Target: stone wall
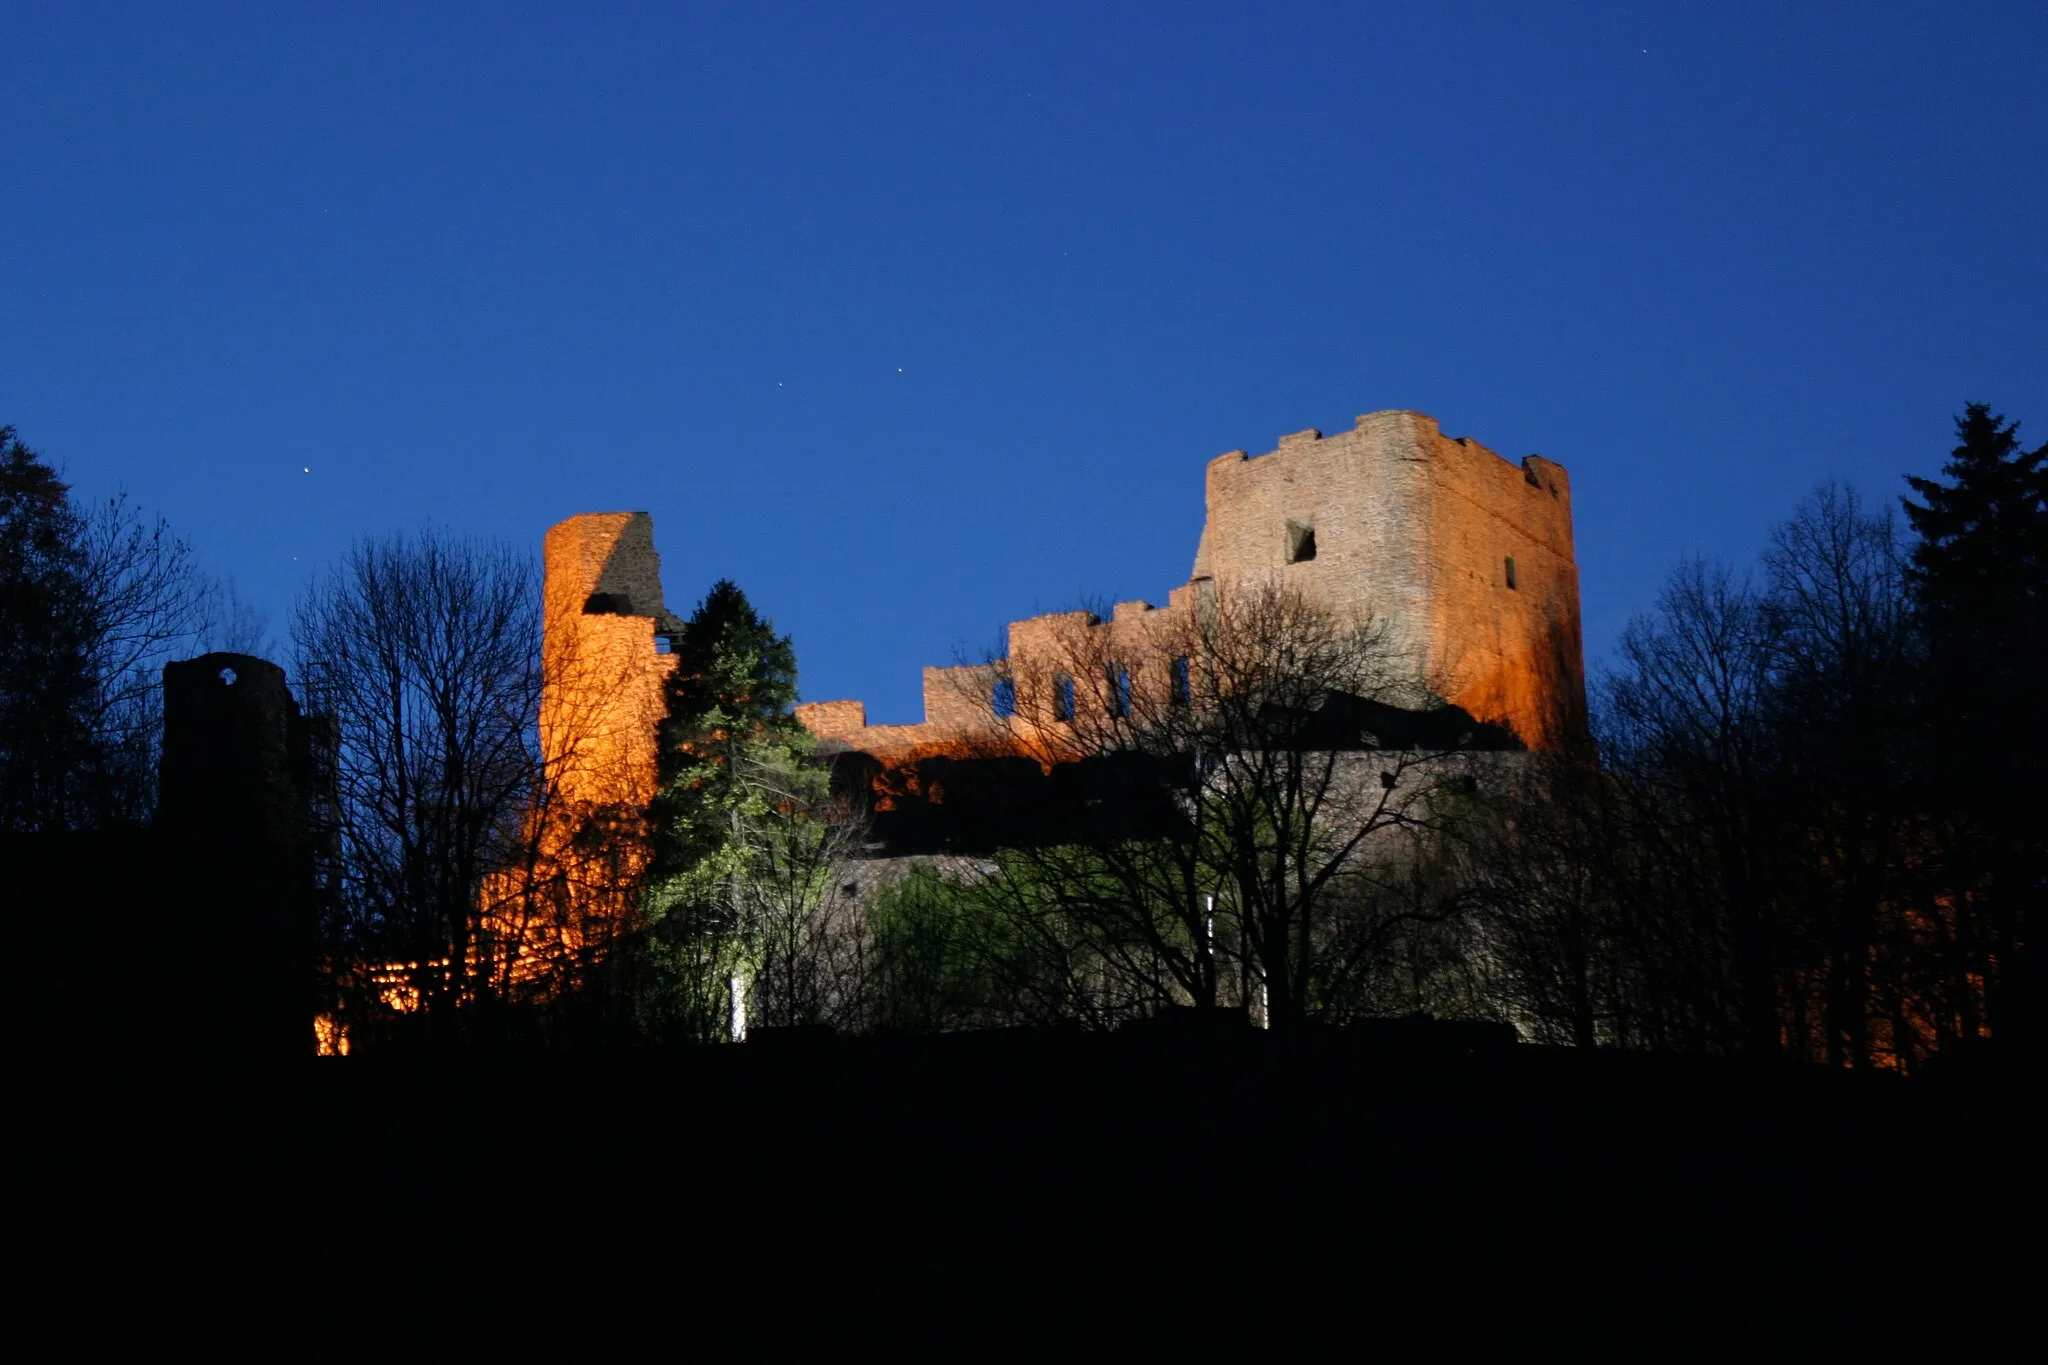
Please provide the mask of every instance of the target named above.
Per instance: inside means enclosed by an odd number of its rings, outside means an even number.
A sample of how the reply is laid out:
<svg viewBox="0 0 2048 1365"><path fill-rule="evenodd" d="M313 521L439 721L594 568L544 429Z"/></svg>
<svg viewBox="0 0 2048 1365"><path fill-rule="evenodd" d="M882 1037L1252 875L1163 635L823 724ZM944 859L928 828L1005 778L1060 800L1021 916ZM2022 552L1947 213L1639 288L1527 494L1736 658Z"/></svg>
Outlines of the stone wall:
<svg viewBox="0 0 2048 1365"><path fill-rule="evenodd" d="M1360 416L1352 430L1326 435L1312 429L1283 436L1266 455L1231 450L1207 464L1205 519L1189 583L1172 591L1165 606L1120 602L1107 623L1085 613L1059 613L1017 622L1009 627L1006 671L1018 717L1005 726L990 713L999 674L990 669L925 669L925 721L913 726L856 726L859 703L827 702L798 707L798 716L819 736L892 763L915 754L1032 750L1031 736L1054 721L1063 659L1132 660L1131 687L1159 689L1170 685L1161 652L1203 600L1279 583L1328 610L1385 626L1396 674L1389 698L1420 708L1439 698L1508 727L1536 748L1567 745L1584 730L1585 700L1569 482L1563 467L1536 455L1514 464L1468 438L1445 437L1432 417L1393 410ZM1109 704L1103 678L1074 678L1077 705Z"/></svg>
<svg viewBox="0 0 2048 1365"><path fill-rule="evenodd" d="M656 728L664 711L664 684L676 661L664 646L681 625L664 604L649 514L637 512L578 515L559 523L546 534L544 557L544 659L548 677L539 719L544 751L564 800L591 806L644 806L654 792Z"/></svg>
<svg viewBox="0 0 2048 1365"><path fill-rule="evenodd" d="M316 836L314 810L321 780L311 749L330 729L303 717L280 666L240 653L216 652L163 666L163 738L151 894L188 897L201 914L173 917L176 946L154 965L179 983L169 1011L148 1021L196 1052L304 1056L312 1050L315 1008Z"/></svg>
<svg viewBox="0 0 2048 1365"><path fill-rule="evenodd" d="M635 512L576 515L548 530L544 552L543 688L538 727L551 787L527 819L534 848L530 865L495 874L482 887L483 936L496 946L500 989L548 982L558 966L586 963L606 950L637 916L637 886L651 856L643 812L657 789L657 730L665 711L665 684L677 661L667 647L681 625L664 604L649 514Z"/></svg>
<svg viewBox="0 0 2048 1365"><path fill-rule="evenodd" d="M1228 595L1279 583L1329 611L1383 623L1393 649L1390 701L1419 708L1441 698L1482 720L1503 723L1536 748L1565 744L1583 729L1584 691L1568 477L1561 466L1535 455L1513 464L1470 439L1445 437L1430 416L1397 410L1364 415L1347 432L1293 432L1262 456L1234 450L1207 463L1206 512L1190 579L1160 604L1119 602L1107 622L1082 612L1049 614L1011 624L1003 662L923 670L924 720L912 725L868 725L863 702L806 703L796 714L822 742L898 767L932 757L1061 756L1057 711L1066 677L1081 708L1114 705L1109 669L1076 669L1076 658L1126 663L1132 692L1158 700L1171 685L1170 656L1195 616ZM656 728L673 659L662 647L681 625L664 604L650 518L644 512L573 516L550 530L546 542L546 657L550 676L540 718L543 744L567 810L643 807L654 791ZM995 715L999 686L1016 715Z"/></svg>
<svg viewBox="0 0 2048 1365"><path fill-rule="evenodd" d="M267 660L236 653L217 652L163 666L164 740L159 762L160 796L156 822L182 839L221 842L241 840L272 848L299 846L300 855L309 856L308 728L288 687L284 670Z"/></svg>

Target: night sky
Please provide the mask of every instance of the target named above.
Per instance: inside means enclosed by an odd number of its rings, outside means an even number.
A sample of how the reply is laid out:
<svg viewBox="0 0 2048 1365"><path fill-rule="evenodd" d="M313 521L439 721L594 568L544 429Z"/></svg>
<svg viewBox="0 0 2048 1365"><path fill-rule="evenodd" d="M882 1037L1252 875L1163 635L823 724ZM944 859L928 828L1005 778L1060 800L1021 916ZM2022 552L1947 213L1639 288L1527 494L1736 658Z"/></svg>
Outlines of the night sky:
<svg viewBox="0 0 2048 1365"><path fill-rule="evenodd" d="M1004 620L1093 598L1163 597L1190 572L1208 457L1381 408L1417 408L1512 458L1541 451L1572 472L1589 650L1596 662L1683 552L1748 559L1806 489L1831 477L1891 499L1905 471L1936 472L1964 401L1985 400L2048 436L2048 4L1122 5L84 5L1 1L0 416L94 497L118 487L165 516L283 632L291 598L355 537L428 525L530 545L575 511L651 510L674 608L729 575L795 639L808 698L865 697L875 721L916 719L919 666L986 649Z"/></svg>

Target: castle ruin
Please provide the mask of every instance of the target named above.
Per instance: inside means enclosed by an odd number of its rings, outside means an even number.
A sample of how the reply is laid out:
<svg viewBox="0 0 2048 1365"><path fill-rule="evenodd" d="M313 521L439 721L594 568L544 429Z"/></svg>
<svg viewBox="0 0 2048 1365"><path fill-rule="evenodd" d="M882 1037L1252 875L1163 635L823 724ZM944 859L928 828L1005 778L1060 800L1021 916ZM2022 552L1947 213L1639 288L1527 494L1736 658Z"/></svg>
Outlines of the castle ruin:
<svg viewBox="0 0 2048 1365"><path fill-rule="evenodd" d="M1081 612L1038 616L1009 625L1006 666L926 667L923 722L869 726L862 701L825 701L797 707L796 715L816 736L896 768L930 756L995 752L1092 700L1062 672L1076 656L1131 660L1130 676L1114 686L1182 687L1165 646L1203 602L1277 585L1338 616L1374 619L1381 627L1397 670L1389 694L1418 709L1447 701L1480 720L1504 725L1534 749L1564 747L1584 732L1585 706L1579 603L1568 478L1563 466L1534 454L1515 464L1468 438L1444 436L1434 418L1403 410L1361 415L1352 430L1325 435L1314 428L1285 436L1265 455L1232 450L1208 462L1205 518L1190 579L1158 607L1143 601L1118 603L1109 622ZM1077 651L1074 640L1082 632L1104 632L1115 642Z"/></svg>
<svg viewBox="0 0 2048 1365"><path fill-rule="evenodd" d="M924 670L925 718L914 725L869 725L861 701L818 701L795 709L824 752L855 758L883 812L905 794L936 801L921 770L930 760L995 759L989 780L1029 789L1025 775L1077 758L1077 707L1117 707L1119 687L1186 700L1188 627L1234 598L1276 587L1331 618L1374 623L1394 668L1376 702L1427 714L1449 705L1532 748L1563 748L1584 733L1585 703L1568 477L1560 465L1536 455L1514 464L1468 438L1446 438L1428 415L1394 410L1361 416L1349 432L1294 432L1262 456L1235 449L1208 462L1206 515L1190 578L1162 604L1120 602L1106 621L1085 612L1055 613L1012 623L1006 660ZM485 890L487 936L512 946L508 980L528 979L558 963L594 960L638 915L632 890L648 866L646 808L656 792L658 735L681 621L665 606L650 515L626 512L576 515L548 530L545 547L542 750L551 779L544 805L530 814L537 861L523 876L495 876ZM1106 692L1100 675L1078 686L1076 658L1116 660Z"/></svg>
<svg viewBox="0 0 2048 1365"><path fill-rule="evenodd" d="M676 663L668 645L682 625L664 603L650 515L644 512L586 514L570 517L548 530L544 546L544 661L546 681L539 720L543 753L562 800L574 808L645 807L655 791L656 729L665 709L664 687Z"/></svg>
<svg viewBox="0 0 2048 1365"><path fill-rule="evenodd" d="M499 967L507 984L536 980L569 964L593 962L636 920L635 889L651 858L645 812L657 786L657 729L665 710L665 684L676 662L668 647L681 624L664 605L650 516L644 512L574 515L548 530L544 546L542 688L538 726L547 781L541 803L528 813L532 865L488 877L483 892L485 936L504 946Z"/></svg>
<svg viewBox="0 0 2048 1365"><path fill-rule="evenodd" d="M1584 735L1586 709L1569 480L1563 466L1534 454L1515 464L1469 438L1444 436L1434 418L1403 410L1362 415L1348 432L1294 432L1260 456L1234 449L1207 463L1206 514L1190 578L1161 604L1119 602L1107 621L1085 612L1047 614L1010 624L1004 661L924 669L924 718L915 724L869 725L862 701L813 701L795 711L826 752L863 756L884 773L909 774L925 760L1008 756L1052 766L1074 746L1034 742L1075 719L1074 707L1117 706L1117 689L1187 689L1187 661L1173 652L1199 614L1235 597L1277 587L1335 618L1376 624L1393 670L1379 699L1421 713L1448 704L1538 750L1568 747ZM563 925L588 919L565 908L604 895L644 866L644 840L583 840L593 821L630 835L655 791L656 738L679 620L664 605L650 517L644 512L576 515L548 531L545 560L547 690L539 723L556 795L543 842L562 889ZM633 867L584 867L579 847L633 846ZM1116 659L1116 679L1075 681L1075 658Z"/></svg>

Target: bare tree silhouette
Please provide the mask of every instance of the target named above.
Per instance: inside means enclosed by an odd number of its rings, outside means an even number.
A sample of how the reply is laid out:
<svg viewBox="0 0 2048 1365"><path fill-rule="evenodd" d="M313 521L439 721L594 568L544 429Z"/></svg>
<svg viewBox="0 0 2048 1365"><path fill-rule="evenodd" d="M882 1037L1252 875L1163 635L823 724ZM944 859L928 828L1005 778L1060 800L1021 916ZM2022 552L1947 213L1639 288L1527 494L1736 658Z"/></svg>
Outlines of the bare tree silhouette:
<svg viewBox="0 0 2048 1365"><path fill-rule="evenodd" d="M1421 692L1383 622L1337 615L1276 584L1229 594L1207 593L1192 609L1105 622L1088 612L1041 620L1028 662L998 659L964 673L1010 751L1029 754L1049 769L1060 816L1048 835L1002 850L989 874L967 884L999 949L991 956L1010 993L1044 1015L1109 1023L1173 1004L1242 1007L1284 1033L1313 1017L1366 1007L1375 974L1366 966L1408 927L1441 921L1455 910L1446 885L1422 875L1428 837L1453 811L1444 784L1460 750L1514 742Z"/></svg>
<svg viewBox="0 0 2048 1365"><path fill-rule="evenodd" d="M331 726L331 762L342 882L328 948L337 962L370 964L386 1003L452 1027L453 1013L496 985L483 891L490 874L531 860L531 812L546 788L534 725L543 681L536 576L529 562L505 550L430 532L355 545L339 567L301 598L291 627L297 670L311 711Z"/></svg>

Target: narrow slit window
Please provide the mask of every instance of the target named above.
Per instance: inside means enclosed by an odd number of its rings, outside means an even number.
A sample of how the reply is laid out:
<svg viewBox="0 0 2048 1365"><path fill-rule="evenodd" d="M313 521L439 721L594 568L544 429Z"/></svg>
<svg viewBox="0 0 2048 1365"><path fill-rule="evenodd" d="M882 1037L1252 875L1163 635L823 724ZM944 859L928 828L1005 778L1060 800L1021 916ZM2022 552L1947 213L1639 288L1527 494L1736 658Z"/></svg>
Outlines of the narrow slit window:
<svg viewBox="0 0 2048 1365"><path fill-rule="evenodd" d="M1127 667L1113 664L1110 671L1110 703L1113 716L1123 718L1130 714L1132 695L1131 675Z"/></svg>
<svg viewBox="0 0 2048 1365"><path fill-rule="evenodd" d="M1316 558L1317 548L1313 521L1290 521L1286 523L1286 562L1290 564L1311 561Z"/></svg>
<svg viewBox="0 0 2048 1365"><path fill-rule="evenodd" d="M1190 704L1192 696L1190 660L1185 655L1173 659L1171 666L1170 698L1173 704L1184 706Z"/></svg>
<svg viewBox="0 0 2048 1365"><path fill-rule="evenodd" d="M1510 589L1518 589L1518 576L1516 560L1513 556L1506 556L1504 565L1506 586Z"/></svg>
<svg viewBox="0 0 2048 1365"><path fill-rule="evenodd" d="M1005 679L994 682L991 693L991 708L995 716L1006 719L1014 716L1016 711L1015 685L1013 681Z"/></svg>
<svg viewBox="0 0 2048 1365"><path fill-rule="evenodd" d="M1075 683L1071 676L1061 673L1054 676L1054 712L1056 720L1071 721L1075 718Z"/></svg>

